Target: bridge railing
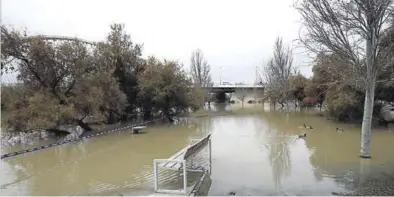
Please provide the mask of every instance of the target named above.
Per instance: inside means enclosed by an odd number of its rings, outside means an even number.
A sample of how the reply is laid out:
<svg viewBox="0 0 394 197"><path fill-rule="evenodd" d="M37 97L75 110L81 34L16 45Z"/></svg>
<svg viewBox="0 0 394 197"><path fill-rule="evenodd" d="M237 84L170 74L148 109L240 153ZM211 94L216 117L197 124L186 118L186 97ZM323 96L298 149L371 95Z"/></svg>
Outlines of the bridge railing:
<svg viewBox="0 0 394 197"><path fill-rule="evenodd" d="M259 88L264 87L264 85L256 84L230 84L226 85L220 84L215 84L210 88L255 88L253 87Z"/></svg>

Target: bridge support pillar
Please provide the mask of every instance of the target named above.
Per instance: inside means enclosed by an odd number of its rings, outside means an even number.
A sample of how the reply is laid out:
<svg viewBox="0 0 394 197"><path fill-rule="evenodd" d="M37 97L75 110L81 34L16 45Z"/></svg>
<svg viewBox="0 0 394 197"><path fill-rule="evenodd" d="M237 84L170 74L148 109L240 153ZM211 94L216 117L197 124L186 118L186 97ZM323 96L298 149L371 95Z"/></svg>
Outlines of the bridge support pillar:
<svg viewBox="0 0 394 197"><path fill-rule="evenodd" d="M226 95L225 92L219 92L215 94L216 98L216 99L218 103L224 103L226 99Z"/></svg>

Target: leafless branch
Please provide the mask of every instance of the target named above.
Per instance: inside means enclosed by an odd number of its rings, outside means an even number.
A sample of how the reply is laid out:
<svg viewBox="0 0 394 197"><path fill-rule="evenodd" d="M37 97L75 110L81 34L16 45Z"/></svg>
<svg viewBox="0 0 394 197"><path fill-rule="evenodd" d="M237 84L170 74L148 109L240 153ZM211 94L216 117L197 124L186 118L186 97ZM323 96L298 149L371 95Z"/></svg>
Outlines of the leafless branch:
<svg viewBox="0 0 394 197"><path fill-rule="evenodd" d="M203 53L200 49L197 49L196 51L192 53L191 60L191 64L190 68L193 82L196 84L200 85L202 87L207 87L211 85L212 85L211 77L210 72L210 66L205 59Z"/></svg>

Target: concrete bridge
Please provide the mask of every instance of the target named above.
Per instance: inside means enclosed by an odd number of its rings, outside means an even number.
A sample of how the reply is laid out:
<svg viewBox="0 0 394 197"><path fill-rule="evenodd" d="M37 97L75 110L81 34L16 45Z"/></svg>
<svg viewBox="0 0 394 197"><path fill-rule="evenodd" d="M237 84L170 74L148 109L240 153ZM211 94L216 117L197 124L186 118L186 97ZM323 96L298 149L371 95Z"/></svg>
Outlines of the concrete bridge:
<svg viewBox="0 0 394 197"><path fill-rule="evenodd" d="M261 97L264 93L265 86L262 84L214 84L213 86L203 88L206 90L211 94L213 98L215 98L217 102L225 102L226 100L226 93L228 96L227 98L231 98L233 94L236 98L244 98L249 97L247 98L256 97Z"/></svg>
<svg viewBox="0 0 394 197"><path fill-rule="evenodd" d="M226 85L220 84L215 84L211 87L205 87L204 90L205 88L208 92L215 93L232 93L237 91L238 90L244 90L248 91L258 89L263 91L265 86L261 84L224 84Z"/></svg>

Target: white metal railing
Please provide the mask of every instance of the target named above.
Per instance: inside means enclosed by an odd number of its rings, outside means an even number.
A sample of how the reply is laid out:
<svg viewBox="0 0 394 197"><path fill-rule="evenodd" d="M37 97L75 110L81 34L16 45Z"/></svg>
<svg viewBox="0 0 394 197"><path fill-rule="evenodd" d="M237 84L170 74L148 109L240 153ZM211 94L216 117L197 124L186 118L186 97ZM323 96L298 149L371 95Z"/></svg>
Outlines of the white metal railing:
<svg viewBox="0 0 394 197"><path fill-rule="evenodd" d="M192 169L188 169L187 164L188 159L155 159L153 160L154 180L154 192L157 193L178 194L182 194L186 195L188 193L187 186L187 172L205 172L206 170L204 169L200 170ZM179 190L177 190L159 189L158 168L160 163L169 163L167 162L176 163L180 163L181 165L180 169L182 169L183 173L183 189ZM212 148L211 139L208 140L209 154L209 174L211 174L212 168ZM190 139L190 143L192 144L197 143L195 142L202 139ZM196 155L192 155L189 160L192 167L193 169L193 157ZM199 152L202 150L198 151Z"/></svg>
<svg viewBox="0 0 394 197"><path fill-rule="evenodd" d="M157 192L166 193L183 194L187 194L187 173L186 160L181 160L163 159L154 159L153 163L154 169L154 191ZM171 190L159 189L158 186L158 163L162 163L165 162L172 162L181 163L183 170L183 179L184 177L183 184L183 190Z"/></svg>

